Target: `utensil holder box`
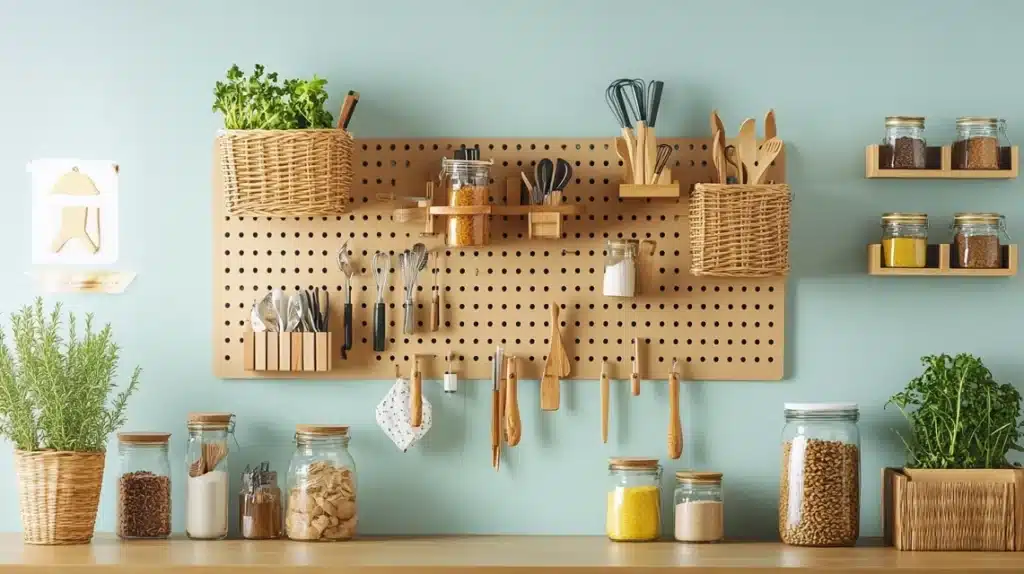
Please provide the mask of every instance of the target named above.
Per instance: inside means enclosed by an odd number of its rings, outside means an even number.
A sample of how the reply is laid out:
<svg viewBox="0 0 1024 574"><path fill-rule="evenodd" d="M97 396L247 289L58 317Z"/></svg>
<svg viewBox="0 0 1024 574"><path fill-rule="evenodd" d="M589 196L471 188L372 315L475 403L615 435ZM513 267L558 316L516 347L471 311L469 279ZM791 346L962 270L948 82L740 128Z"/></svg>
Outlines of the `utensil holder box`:
<svg viewBox="0 0 1024 574"><path fill-rule="evenodd" d="M243 339L244 349L242 353L245 371L268 372L329 372L333 366L333 338L330 332L250 332L246 333Z"/></svg>
<svg viewBox="0 0 1024 574"><path fill-rule="evenodd" d="M789 248L792 195L787 184L719 184L697 183L691 196L689 208L689 227L691 258L690 273L697 276L738 277L766 277L787 275L790 269Z"/></svg>
<svg viewBox="0 0 1024 574"><path fill-rule="evenodd" d="M882 472L883 508L883 532L885 544L901 550L970 551L1024 551L1024 469L934 470L887 468Z"/></svg>

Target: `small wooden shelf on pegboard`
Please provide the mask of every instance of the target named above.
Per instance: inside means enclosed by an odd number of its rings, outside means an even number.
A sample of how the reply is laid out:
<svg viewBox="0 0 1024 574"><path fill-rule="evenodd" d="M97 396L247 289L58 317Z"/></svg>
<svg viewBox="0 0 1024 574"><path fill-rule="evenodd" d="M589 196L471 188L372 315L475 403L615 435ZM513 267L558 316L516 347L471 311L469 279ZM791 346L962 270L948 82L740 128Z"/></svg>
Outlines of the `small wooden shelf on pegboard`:
<svg viewBox="0 0 1024 574"><path fill-rule="evenodd" d="M245 371L282 372L326 372L332 370L334 350L332 332L256 332L248 331L243 338L243 363Z"/></svg>
<svg viewBox="0 0 1024 574"><path fill-rule="evenodd" d="M868 248L868 271L870 275L883 276L962 276L985 277L1008 277L1017 275L1018 260L1017 245L1002 245L1002 255L1003 267L998 269L955 268L953 259L955 253L950 244L932 244L927 246L926 263L925 268L894 268L884 267L882 261L882 244L870 244Z"/></svg>
<svg viewBox="0 0 1024 574"><path fill-rule="evenodd" d="M619 198L678 198L680 195L680 186L678 182L668 184L620 184L619 189Z"/></svg>
<svg viewBox="0 0 1024 574"><path fill-rule="evenodd" d="M954 169L952 161L952 146L930 147L926 148L925 161L926 169L894 169L881 167L885 162L885 157L889 151L876 144L867 146L866 151L866 178L929 179L1017 179L1019 171L1019 150L1017 146L1004 147L1000 148L999 169L993 170L965 169Z"/></svg>

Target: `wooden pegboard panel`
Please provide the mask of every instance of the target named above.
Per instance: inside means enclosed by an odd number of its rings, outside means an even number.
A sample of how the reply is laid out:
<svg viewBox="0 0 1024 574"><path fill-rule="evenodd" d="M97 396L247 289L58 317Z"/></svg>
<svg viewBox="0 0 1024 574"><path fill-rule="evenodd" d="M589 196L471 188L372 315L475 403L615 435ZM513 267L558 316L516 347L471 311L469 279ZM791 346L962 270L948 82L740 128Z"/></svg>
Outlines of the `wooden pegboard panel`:
<svg viewBox="0 0 1024 574"><path fill-rule="evenodd" d="M670 164L685 193L680 200L623 200L618 198L619 168L610 139L530 139L357 140L355 185L348 214L335 217L270 218L227 217L218 178L214 173L214 372L220 378L286 378L294 374L244 372L241 347L252 301L275 286L290 291L315 287L331 290L331 329L335 343L341 344L342 277L335 264L335 251L346 238L359 274L353 277L355 344L346 361L336 355L331 373L298 373L305 378L390 379L398 362L405 373L414 353L434 353L439 358L422 362L426 378L439 378L444 368L441 358L449 347L461 359L456 366L462 378L490 379L490 359L497 343L520 358L520 378L539 379L549 347L549 304L560 303L563 338L573 365L571 379L597 379L602 357L609 359L613 378L629 378L632 337L641 336L642 378L665 379L673 356L683 364L686 380L781 380L783 373L785 278L739 279L698 278L689 275L688 210L685 190L712 177L710 138L659 140L677 147ZM437 174L441 158L460 146L479 146L482 159L493 158L491 201L504 202L506 179L544 157L562 157L573 163L575 180L565 191L565 201L586 207L584 215L566 217L563 240L528 240L526 216L492 217L492 244L481 248L445 249L439 238L420 238L423 222L396 223L390 218L394 205L376 200L379 193L422 197L426 181ZM388 296L389 345L382 355L371 351L371 311L375 295L370 259L375 250L403 251L419 240L442 250L440 283L445 291L441 331L402 335L402 280L397 271L392 274ZM639 296L630 302L601 296L605 238L653 239L658 243L654 257L642 258L638 274ZM417 320L428 321L431 277L428 269L419 275ZM784 183L784 155L780 155L767 178Z"/></svg>

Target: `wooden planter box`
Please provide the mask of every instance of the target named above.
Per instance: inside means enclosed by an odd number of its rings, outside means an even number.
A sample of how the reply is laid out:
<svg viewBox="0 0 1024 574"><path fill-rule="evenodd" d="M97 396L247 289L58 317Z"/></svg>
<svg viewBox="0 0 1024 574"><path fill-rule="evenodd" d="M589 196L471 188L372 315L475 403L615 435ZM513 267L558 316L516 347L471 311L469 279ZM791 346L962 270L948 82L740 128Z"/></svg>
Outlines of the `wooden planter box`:
<svg viewBox="0 0 1024 574"><path fill-rule="evenodd" d="M884 544L903 550L981 551L1024 551L1024 469L962 470L930 470L887 468L882 471Z"/></svg>

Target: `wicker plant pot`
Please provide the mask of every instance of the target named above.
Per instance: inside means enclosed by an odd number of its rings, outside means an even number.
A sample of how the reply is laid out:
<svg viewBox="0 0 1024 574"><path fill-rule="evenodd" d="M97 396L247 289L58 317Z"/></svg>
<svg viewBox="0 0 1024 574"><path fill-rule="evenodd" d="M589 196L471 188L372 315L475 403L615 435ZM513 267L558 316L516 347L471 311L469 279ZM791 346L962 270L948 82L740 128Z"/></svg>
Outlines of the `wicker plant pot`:
<svg viewBox="0 0 1024 574"><path fill-rule="evenodd" d="M94 533L95 522L101 490L105 458L105 452L82 452L48 451L27 452L18 450L15 454L24 542L29 544L58 545L89 543Z"/></svg>
<svg viewBox="0 0 1024 574"><path fill-rule="evenodd" d="M218 132L217 145L227 213L240 216L321 216L336 215L345 212L353 179L354 142L350 134L340 129L290 130L223 130Z"/></svg>
<svg viewBox="0 0 1024 574"><path fill-rule="evenodd" d="M691 196L689 217L691 256L691 273L696 276L741 277L762 277L786 275L790 269L789 250L791 193L789 186L784 184L759 185L735 184L697 184Z"/></svg>
<svg viewBox="0 0 1024 574"><path fill-rule="evenodd" d="M960 470L928 470L888 468L883 470L883 527L885 544L904 550L975 551L1024 551L1024 469Z"/></svg>

